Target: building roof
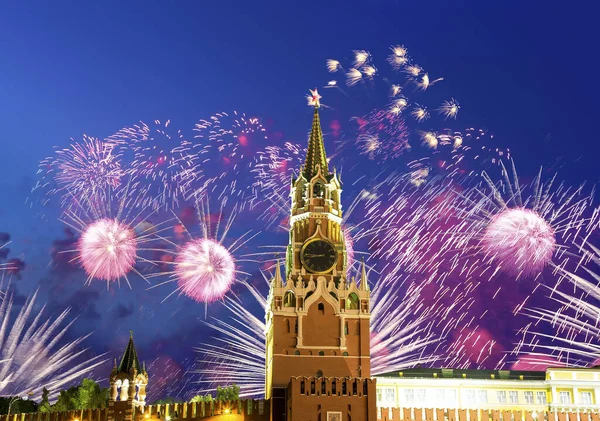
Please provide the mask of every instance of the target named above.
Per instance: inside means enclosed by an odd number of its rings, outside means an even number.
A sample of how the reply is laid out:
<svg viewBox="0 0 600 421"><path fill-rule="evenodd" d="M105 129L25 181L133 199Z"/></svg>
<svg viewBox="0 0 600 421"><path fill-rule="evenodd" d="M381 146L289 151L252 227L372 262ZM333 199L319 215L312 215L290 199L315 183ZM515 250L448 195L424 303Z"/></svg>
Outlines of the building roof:
<svg viewBox="0 0 600 421"><path fill-rule="evenodd" d="M462 379L481 379L508 380L546 380L546 371L497 370L454 369L450 368L412 368L404 370L386 373L376 375L375 377L396 378L439 378Z"/></svg>
<svg viewBox="0 0 600 421"><path fill-rule="evenodd" d="M304 167L302 172L305 179L310 181L317 173L317 168L320 167L323 176L328 176L329 172L325 149L318 108L317 104L314 109L314 114L311 132L309 138L307 154Z"/></svg>
<svg viewBox="0 0 600 421"><path fill-rule="evenodd" d="M134 332L130 331L130 338L120 363L118 367L118 372L127 373L131 371L131 369L135 368L139 374L143 371L139 361L133 340L133 333Z"/></svg>

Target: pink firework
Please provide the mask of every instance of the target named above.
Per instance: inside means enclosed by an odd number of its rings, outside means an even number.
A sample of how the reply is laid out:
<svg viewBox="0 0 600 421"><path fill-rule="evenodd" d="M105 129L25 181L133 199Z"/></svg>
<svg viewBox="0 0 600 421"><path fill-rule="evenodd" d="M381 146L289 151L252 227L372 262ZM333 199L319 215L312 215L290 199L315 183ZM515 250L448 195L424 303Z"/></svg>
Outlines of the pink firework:
<svg viewBox="0 0 600 421"><path fill-rule="evenodd" d="M350 230L344 227L342 230L343 235L346 249L347 263L347 267L349 271L354 263L355 254L354 247L354 242Z"/></svg>
<svg viewBox="0 0 600 421"><path fill-rule="evenodd" d="M176 258L175 271L179 288L182 293L199 302L210 303L222 299L230 289L235 279L235 263L233 257L226 248L216 241L211 239L202 238L192 240L185 244Z"/></svg>
<svg viewBox="0 0 600 421"><path fill-rule="evenodd" d="M116 281L130 272L136 262L138 242L134 231L130 226L111 218L103 218L88 226L83 233L78 244L79 255L83 267L88 275L88 280L95 279L105 280L109 282Z"/></svg>
<svg viewBox="0 0 600 421"><path fill-rule="evenodd" d="M522 208L514 208L505 210L493 217L483 234L482 245L485 251L494 257L492 258L503 266L506 271L514 275L522 274L528 276L540 272L551 260L556 248L556 241L553 228L541 217L534 211Z"/></svg>

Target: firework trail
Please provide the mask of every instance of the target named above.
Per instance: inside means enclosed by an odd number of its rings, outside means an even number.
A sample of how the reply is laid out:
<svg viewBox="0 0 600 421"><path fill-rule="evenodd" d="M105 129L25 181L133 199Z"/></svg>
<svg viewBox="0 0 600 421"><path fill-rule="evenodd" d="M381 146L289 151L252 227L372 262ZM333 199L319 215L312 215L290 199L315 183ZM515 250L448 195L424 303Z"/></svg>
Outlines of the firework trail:
<svg viewBox="0 0 600 421"><path fill-rule="evenodd" d="M55 154L42 160L39 167L38 174L41 178L32 190L44 190L47 197L60 195L62 207L68 207L73 197L92 200L96 197L101 199L107 195L110 189L118 187L121 183L124 175L124 171L121 166L121 156L112 144L84 134L81 141L71 139L72 143L68 148L56 150Z"/></svg>
<svg viewBox="0 0 600 421"><path fill-rule="evenodd" d="M440 328L456 321L447 317L445 309L432 302L426 303L422 295L424 287L413 283L405 289L404 283L396 281L393 277L386 277L375 289L372 295L373 306L371 316L371 373L378 374L395 371L423 363L432 363L439 360L439 350L443 342L442 338L433 332L433 327ZM226 298L225 307L230 313L229 320L215 319L204 323L215 332L216 344L205 344L197 349L201 356L200 383L208 390L213 390L225 381L227 384L234 383L241 387L241 396L258 397L264 395L265 375L265 357L266 353L264 316L267 296L256 287L246 284L253 299L253 303L244 303L230 298ZM268 276L263 275L266 285Z"/></svg>
<svg viewBox="0 0 600 421"><path fill-rule="evenodd" d="M59 391L73 381L81 378L105 362L102 355L91 357L85 355L88 349L81 349L82 343L89 335L72 340L65 345L59 346L59 342L64 338L73 322L64 323L68 320L69 310L65 310L55 319L43 319L44 306L40 309L35 307L37 292L29 298L15 317L10 317L13 310L13 294L6 294L0 301L0 391L1 395L22 396L30 392L39 397L44 387L49 390L51 398L56 397Z"/></svg>
<svg viewBox="0 0 600 421"><path fill-rule="evenodd" d="M522 338L515 348L513 354L518 356L517 362L545 368L550 365L589 367L600 364L600 327L598 317L600 313L600 276L597 271L584 266L585 278L568 271L558 269L563 276L557 284L552 286L544 286L549 298L559 309L550 308L547 304L543 307L534 307L524 308L522 312L531 320L520 332ZM600 250L588 243L589 260L597 267L600 262Z"/></svg>
<svg viewBox="0 0 600 421"><path fill-rule="evenodd" d="M223 299L230 290L240 275L248 276L249 274L240 270L237 263L249 260L234 258L235 254L259 233L253 234L249 231L242 234L233 241L229 241L228 235L238 212L237 203L230 212L229 218L225 219L224 214L227 201L222 200L219 212L215 215L210 214L209 200L199 200L196 205L201 233L200 237L194 237L179 218L176 227L179 241L187 237L181 245L173 241L162 238L172 246L172 250L164 250L168 254L172 254L173 258L163 259L163 264L167 265L164 271L152 273L149 277L168 276L169 279L154 286L152 288L175 282L178 286L167 298L175 293L185 295L197 302L210 303ZM226 246L227 241L232 244Z"/></svg>
<svg viewBox="0 0 600 421"><path fill-rule="evenodd" d="M132 126L121 129L107 140L111 144L120 152L127 164L125 171L132 181L129 193L137 197L136 203L143 207L150 206L155 209L171 210L180 206L184 200L191 196L197 195L204 188L203 181L204 176L201 169L201 158L190 141L186 140L181 130L174 128L169 119L164 122L157 120L150 124L142 122Z"/></svg>

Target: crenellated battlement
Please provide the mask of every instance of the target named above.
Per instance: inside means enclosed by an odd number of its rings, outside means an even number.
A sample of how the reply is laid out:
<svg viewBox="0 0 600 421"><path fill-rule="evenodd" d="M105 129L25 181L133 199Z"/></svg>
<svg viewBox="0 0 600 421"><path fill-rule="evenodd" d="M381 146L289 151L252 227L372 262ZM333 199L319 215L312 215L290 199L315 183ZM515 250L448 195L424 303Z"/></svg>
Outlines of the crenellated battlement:
<svg viewBox="0 0 600 421"><path fill-rule="evenodd" d="M463 409L423 408L378 408L377 413L377 421L512 421L600 421L600 413L591 411L589 412L560 412L538 411L514 410L497 410Z"/></svg>
<svg viewBox="0 0 600 421"><path fill-rule="evenodd" d="M191 402L157 405L146 405L143 411L139 410L133 412L133 421L165 421L215 419L222 417L226 421L249 420L263 421L268 419L269 413L269 402L264 400L257 400L248 399L230 402L213 401L209 402ZM6 415L0 415L0 421L108 421L109 408L100 409L54 412L41 412Z"/></svg>

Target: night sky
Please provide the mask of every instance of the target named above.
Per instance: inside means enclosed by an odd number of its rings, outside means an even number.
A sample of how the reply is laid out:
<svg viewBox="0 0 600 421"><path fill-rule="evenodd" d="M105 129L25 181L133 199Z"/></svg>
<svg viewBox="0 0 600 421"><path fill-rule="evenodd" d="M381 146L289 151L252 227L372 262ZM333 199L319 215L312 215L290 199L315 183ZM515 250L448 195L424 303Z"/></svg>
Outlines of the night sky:
<svg viewBox="0 0 600 421"><path fill-rule="evenodd" d="M458 127L483 127L493 131L502 148L510 148L523 177L532 177L540 166L556 165L562 180L577 185L587 180L590 186L598 182L597 155L600 150L595 117L600 115L596 23L592 3L571 2L567 5L508 1L497 7L489 2L332 1L186 2L101 2L95 4L76 2L12 2L3 4L0 13L0 144L0 231L11 234L10 257L23 257L26 267L11 284L20 300L40 288L40 303L47 302L47 314L55 314L70 306L78 318L69 334L76 336L94 332L85 343L95 355L107 352L111 358L120 356L132 328L140 356L149 363L158 359L157 366L189 368L196 355L192 348L210 340L202 319L225 314L218 303L207 308L184 297L172 297L162 304L170 287L148 290L144 280L133 277L131 290L124 284L108 288L101 282L84 287L85 275L55 253L73 246L59 218L58 200L48 205L45 219L39 218L40 207L27 205L40 160L84 133L103 138L134 122L170 119L188 131L197 120L223 110L240 110L257 117L283 140L304 141L313 115L304 98L310 88L323 85L328 78L324 61L329 58L351 58L352 49L365 49L384 58L393 44L404 44L420 65L445 79L436 89L441 97L455 97L461 104ZM504 323L494 335L509 339L519 327ZM270 244L285 244L286 235L266 236ZM179 379L182 396L197 387ZM335 150L330 138L325 140L328 151ZM322 89L323 102L327 104L327 91ZM244 232L245 227L235 228L233 234ZM96 372L99 379L109 373ZM156 388L150 396L161 396ZM322 110L326 122L328 109Z"/></svg>

